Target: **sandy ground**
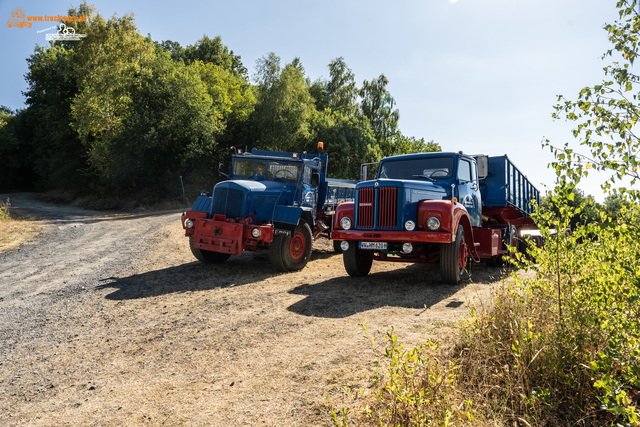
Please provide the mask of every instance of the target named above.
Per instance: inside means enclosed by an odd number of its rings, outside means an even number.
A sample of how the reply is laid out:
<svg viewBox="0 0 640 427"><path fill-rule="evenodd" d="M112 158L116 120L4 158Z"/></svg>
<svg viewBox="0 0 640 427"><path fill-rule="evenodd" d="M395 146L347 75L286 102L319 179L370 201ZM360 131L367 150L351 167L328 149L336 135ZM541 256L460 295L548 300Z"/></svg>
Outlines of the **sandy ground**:
<svg viewBox="0 0 640 427"><path fill-rule="evenodd" d="M11 195L13 209L27 209L47 219L49 226L36 243L0 254L0 425L55 426L59 425L318 426L331 425L327 402L339 407L345 386L369 390L380 361L358 323L366 322L372 335L382 344L385 331L394 327L402 343L413 344L432 339L447 346L455 338L457 321L468 318L470 304L487 304L492 286L501 278L503 272L480 265L472 270L472 278L456 286L441 285L437 266L374 263L370 276L354 280L345 273L341 255L335 254L329 241L315 241L311 260L304 270L287 274L273 272L266 252L246 253L217 266L198 263L190 252L180 224L180 212L137 215L99 213L44 203L24 195Z"/></svg>

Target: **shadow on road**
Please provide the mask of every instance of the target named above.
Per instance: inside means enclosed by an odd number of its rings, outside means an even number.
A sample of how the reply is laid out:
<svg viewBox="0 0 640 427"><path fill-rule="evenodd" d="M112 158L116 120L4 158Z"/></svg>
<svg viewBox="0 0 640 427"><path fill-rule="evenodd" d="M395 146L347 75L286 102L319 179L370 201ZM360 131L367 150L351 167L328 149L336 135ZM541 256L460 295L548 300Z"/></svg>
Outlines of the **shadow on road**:
<svg viewBox="0 0 640 427"><path fill-rule="evenodd" d="M288 310L301 315L330 318L341 318L386 306L409 308L428 308L452 296L472 282L464 279L458 286L441 284L438 265L414 265L402 269L371 274L366 277L355 278L347 275L315 284L305 284L292 289L290 293L307 297L288 307ZM482 277L482 283L488 285L501 279L505 276L497 269L488 270L486 266L476 266L478 272L471 277ZM446 307L454 309L465 303L461 301L451 301Z"/></svg>
<svg viewBox="0 0 640 427"><path fill-rule="evenodd" d="M238 257L233 257L221 264L205 264L197 261L181 265L134 275L128 277L103 279L103 284L98 286L97 289L117 289L104 298L112 300L128 300L152 297L168 294L199 291L245 285L255 283L278 274L274 271L269 262L267 254L244 254Z"/></svg>

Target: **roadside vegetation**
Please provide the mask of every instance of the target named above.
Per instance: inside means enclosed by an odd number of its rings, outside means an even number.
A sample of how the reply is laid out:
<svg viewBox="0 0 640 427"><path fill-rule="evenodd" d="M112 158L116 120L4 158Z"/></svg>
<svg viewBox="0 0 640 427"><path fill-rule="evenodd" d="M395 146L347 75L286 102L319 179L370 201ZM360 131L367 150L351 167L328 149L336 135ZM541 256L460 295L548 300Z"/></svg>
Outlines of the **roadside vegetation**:
<svg viewBox="0 0 640 427"><path fill-rule="evenodd" d="M27 220L23 217L15 215L10 209L12 205L8 197L6 200L0 200L0 252L15 248L32 239L41 231L43 225L36 222Z"/></svg>
<svg viewBox="0 0 640 427"><path fill-rule="evenodd" d="M557 174L556 186L534 216L546 244L541 248L532 248L527 257L518 257L517 264L523 270L512 273L513 280L496 289L492 308L472 312L472 320L460 326L460 336L455 344L441 349L431 343L405 350L392 330L388 334L388 343L381 353L387 362L378 372L379 377L371 393L361 392L362 399L352 399L342 408L332 408L333 425L417 426L422 425L612 426L640 426L640 232L640 194L637 156L640 150L640 142L635 133L640 111L637 95L639 76L632 74L633 64L638 55L638 36L640 21L635 1L619 0L619 21L604 27L614 47L602 57L622 60L605 67L605 80L600 84L582 89L576 102L559 97L553 118L577 122L573 135L579 142L579 149L567 144L559 148L546 141L542 145L551 150L556 160L550 165ZM604 207L600 207L576 188L580 181L595 172L608 177L602 188L608 196ZM344 394L352 398L353 392L348 389Z"/></svg>

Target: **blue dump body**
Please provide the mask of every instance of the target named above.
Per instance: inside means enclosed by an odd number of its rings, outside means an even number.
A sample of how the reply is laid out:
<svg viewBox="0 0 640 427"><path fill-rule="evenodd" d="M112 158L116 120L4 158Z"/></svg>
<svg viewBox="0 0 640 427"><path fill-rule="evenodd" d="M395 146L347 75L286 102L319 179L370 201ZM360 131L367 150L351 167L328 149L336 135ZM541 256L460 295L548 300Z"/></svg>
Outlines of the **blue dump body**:
<svg viewBox="0 0 640 427"><path fill-rule="evenodd" d="M531 202L539 204L540 200L540 196L539 192L530 182L513 164L506 155L502 156L492 156L488 158L489 172L486 178L480 181L480 187L481 195L484 207L502 207L507 206L512 207L524 214L529 215L533 212L534 207Z"/></svg>

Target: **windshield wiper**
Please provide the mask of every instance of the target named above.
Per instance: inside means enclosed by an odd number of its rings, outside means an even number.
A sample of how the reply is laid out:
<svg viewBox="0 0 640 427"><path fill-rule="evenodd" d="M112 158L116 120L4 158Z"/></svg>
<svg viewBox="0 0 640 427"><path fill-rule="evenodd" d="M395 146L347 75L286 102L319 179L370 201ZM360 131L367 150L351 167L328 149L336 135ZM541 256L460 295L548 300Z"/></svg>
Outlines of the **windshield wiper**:
<svg viewBox="0 0 640 427"><path fill-rule="evenodd" d="M431 181L431 182L435 182L435 179L432 178L428 176L422 175L412 175L413 177L417 177L427 179Z"/></svg>

